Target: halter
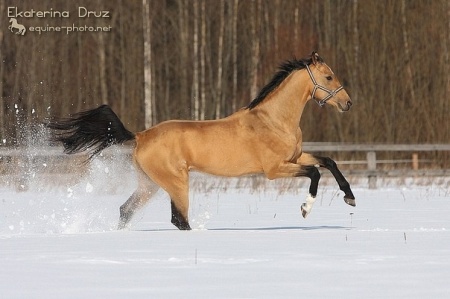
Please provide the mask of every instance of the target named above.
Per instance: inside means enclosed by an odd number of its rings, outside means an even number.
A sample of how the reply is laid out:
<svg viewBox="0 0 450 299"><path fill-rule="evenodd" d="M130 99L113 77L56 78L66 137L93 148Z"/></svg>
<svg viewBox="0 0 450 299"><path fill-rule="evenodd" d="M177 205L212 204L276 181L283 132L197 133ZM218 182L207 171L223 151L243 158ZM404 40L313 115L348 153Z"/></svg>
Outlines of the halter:
<svg viewBox="0 0 450 299"><path fill-rule="evenodd" d="M313 84L315 85L311 94L312 99L314 99L321 108L329 99L330 99L336 95L339 91L343 89L342 85L335 89L336 90L331 90L324 87L318 84L315 79L309 67L309 65L306 65L306 68ZM324 98L320 100L319 100L315 97L315 93L319 88L329 94Z"/></svg>

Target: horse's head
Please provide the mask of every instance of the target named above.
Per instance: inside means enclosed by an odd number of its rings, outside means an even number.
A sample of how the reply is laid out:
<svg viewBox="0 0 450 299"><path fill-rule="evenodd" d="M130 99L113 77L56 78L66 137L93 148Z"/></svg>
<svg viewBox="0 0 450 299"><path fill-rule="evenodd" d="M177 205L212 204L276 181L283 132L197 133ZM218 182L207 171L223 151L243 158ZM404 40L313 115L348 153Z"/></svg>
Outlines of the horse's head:
<svg viewBox="0 0 450 299"><path fill-rule="evenodd" d="M9 23L14 23L18 21L14 18L10 18Z"/></svg>
<svg viewBox="0 0 450 299"><path fill-rule="evenodd" d="M312 82L311 94L311 98L317 101L317 102L321 107L327 103L332 105L342 112L348 111L352 105L352 102L349 96L340 83L337 77L330 68L316 52L312 52L312 63L306 67Z"/></svg>

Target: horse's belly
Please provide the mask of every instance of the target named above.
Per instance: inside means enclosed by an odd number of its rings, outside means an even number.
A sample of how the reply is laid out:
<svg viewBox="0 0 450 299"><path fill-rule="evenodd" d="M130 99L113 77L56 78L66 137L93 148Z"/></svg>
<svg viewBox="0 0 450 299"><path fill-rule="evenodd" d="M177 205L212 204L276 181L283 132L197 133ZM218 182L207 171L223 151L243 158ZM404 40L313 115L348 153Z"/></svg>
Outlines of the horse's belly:
<svg viewBox="0 0 450 299"><path fill-rule="evenodd" d="M247 159L239 157L239 153L237 150L236 156L230 155L224 155L209 153L206 155L202 155L189 163L191 169L214 175L232 177L255 173L259 173L263 171L257 162L252 159Z"/></svg>
<svg viewBox="0 0 450 299"><path fill-rule="evenodd" d="M261 169L254 167L250 166L244 167L240 166L232 167L226 166L228 167L213 167L209 166L203 167L196 167L194 166L190 168L193 170L198 171L209 174L218 176L231 177L236 177L245 175L249 174L262 173Z"/></svg>

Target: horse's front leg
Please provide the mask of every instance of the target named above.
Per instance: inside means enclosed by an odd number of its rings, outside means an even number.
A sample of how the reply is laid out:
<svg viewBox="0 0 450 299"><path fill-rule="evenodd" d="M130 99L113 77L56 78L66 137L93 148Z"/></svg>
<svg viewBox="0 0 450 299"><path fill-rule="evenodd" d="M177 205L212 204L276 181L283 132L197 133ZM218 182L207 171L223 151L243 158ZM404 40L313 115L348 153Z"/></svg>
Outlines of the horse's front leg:
<svg viewBox="0 0 450 299"><path fill-rule="evenodd" d="M303 217L306 218L310 213L314 203L316 199L318 188L319 181L321 176L320 173L316 167L312 165L303 165L287 162L281 164L278 168L276 172L271 175L267 174L269 179L275 178L288 177L306 177L310 178L311 182L309 188L309 193L306 199L306 202L301 205L301 212Z"/></svg>
<svg viewBox="0 0 450 299"><path fill-rule="evenodd" d="M336 180L338 184L340 189L345 193L344 197L344 201L348 204L352 206L356 206L355 198L348 182L338 168L334 160L328 157L324 157L312 155L307 153L303 153L300 157L297 162L303 165L316 165L328 169L332 174Z"/></svg>
<svg viewBox="0 0 450 299"><path fill-rule="evenodd" d="M315 166L302 166L305 171L305 176L309 177L311 180L308 197L306 198L306 202L301 205L301 209L302 215L305 219L308 216L311 211L311 210L316 199L318 188L318 184L321 176L319 171L318 170Z"/></svg>

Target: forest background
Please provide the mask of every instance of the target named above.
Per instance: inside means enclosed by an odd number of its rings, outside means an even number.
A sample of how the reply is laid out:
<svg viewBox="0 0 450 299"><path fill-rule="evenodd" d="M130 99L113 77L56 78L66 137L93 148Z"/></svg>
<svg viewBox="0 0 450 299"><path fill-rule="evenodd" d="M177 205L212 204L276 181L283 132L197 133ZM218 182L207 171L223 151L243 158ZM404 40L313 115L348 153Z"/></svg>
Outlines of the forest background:
<svg viewBox="0 0 450 299"><path fill-rule="evenodd" d="M317 50L335 72L353 99L354 105L349 113L338 113L330 107L320 109L313 101L307 105L301 121L305 141L321 141L375 143L450 143L450 0L270 0L99 0L95 1L73 0L0 0L0 138L6 146L18 145L25 124L40 122L51 116L65 116L106 103L111 105L130 131L138 131L168 119L213 119L223 117L247 105L272 76L281 62L294 57L302 58ZM28 29L25 35L12 34L8 27L13 16ZM44 31L59 27L72 27L73 31ZM43 17L38 17L36 11L50 12ZM98 26L108 29L104 31L89 31ZM54 16L58 12L67 12L66 16Z"/></svg>

